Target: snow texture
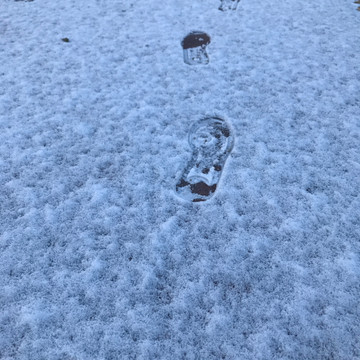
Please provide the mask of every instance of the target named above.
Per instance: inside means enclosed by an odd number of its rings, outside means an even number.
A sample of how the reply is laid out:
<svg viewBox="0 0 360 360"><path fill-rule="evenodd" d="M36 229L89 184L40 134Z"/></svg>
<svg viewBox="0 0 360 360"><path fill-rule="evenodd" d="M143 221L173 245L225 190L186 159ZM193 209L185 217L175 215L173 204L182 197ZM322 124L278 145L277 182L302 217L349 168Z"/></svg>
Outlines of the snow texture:
<svg viewBox="0 0 360 360"><path fill-rule="evenodd" d="M5 360L228 359L360 359L360 50L359 33L360 15L352 1L241 0L236 11L219 11L220 0L117 1L113 0L44 0L24 1L0 0L0 360ZM236 140L214 196L204 203L191 203L176 196L175 186L192 154L186 136L192 124L205 116L220 116L231 123ZM183 63L182 39L194 29L211 35L208 65L190 66Z"/></svg>

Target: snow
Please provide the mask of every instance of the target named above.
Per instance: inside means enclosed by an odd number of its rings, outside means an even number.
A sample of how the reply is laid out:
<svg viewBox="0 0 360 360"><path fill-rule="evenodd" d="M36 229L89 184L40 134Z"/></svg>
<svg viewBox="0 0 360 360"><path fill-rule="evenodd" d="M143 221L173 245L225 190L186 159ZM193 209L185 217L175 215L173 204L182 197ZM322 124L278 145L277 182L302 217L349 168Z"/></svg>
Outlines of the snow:
<svg viewBox="0 0 360 360"><path fill-rule="evenodd" d="M174 359L360 359L360 246L360 72L359 13L352 2L336 1L301 2L292 0L254 2L242 0L235 11L220 12L218 0L121 1L101 0L35 0L31 2L2 0L0 6L0 358L5 360ZM204 203L191 203L176 196L175 186L192 153L186 138L192 124L205 116L220 116L230 123L235 135L235 146L227 161L214 197ZM205 31L212 39L207 48L210 64L190 66L183 63L182 39L193 30Z"/></svg>

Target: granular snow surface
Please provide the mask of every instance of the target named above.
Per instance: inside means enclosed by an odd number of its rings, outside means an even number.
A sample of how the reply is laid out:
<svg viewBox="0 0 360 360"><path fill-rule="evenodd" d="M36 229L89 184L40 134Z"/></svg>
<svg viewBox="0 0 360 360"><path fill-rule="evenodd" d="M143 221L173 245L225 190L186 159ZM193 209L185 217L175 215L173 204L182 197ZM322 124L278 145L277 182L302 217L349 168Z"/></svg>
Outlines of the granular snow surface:
<svg viewBox="0 0 360 360"><path fill-rule="evenodd" d="M114 0L42 0L26 1L0 0L0 360L64 360L171 359L179 360L360 359L360 42L359 37L360 15L352 1L241 0L236 11L221 12L217 0L118 1ZM177 197L175 186L192 154L187 138L190 125L206 116L222 116L232 127L235 141L214 196L206 202L194 203ZM185 65L180 41L192 31L204 31L212 37L207 49L209 65Z"/></svg>

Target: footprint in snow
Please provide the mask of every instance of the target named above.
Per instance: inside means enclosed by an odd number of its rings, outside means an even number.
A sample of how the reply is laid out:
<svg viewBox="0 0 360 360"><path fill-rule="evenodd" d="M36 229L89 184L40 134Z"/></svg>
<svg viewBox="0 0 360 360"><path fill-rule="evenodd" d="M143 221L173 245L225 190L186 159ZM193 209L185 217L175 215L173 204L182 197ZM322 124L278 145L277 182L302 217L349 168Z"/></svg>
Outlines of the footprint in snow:
<svg viewBox="0 0 360 360"><path fill-rule="evenodd" d="M239 0L221 0L221 3L219 7L219 10L224 11L232 10L236 10L239 2L241 1Z"/></svg>
<svg viewBox="0 0 360 360"><path fill-rule="evenodd" d="M233 147L234 141L234 137L230 128L227 122L221 118L217 117L206 117L193 125L190 129L188 136L188 140L192 151L192 156L176 186L176 191L179 196L187 200L195 202L205 201L211 198L214 194L218 184L226 161Z"/></svg>
<svg viewBox="0 0 360 360"><path fill-rule="evenodd" d="M209 35L203 32L199 31L193 31L184 38L181 43L183 50L184 62L189 65L200 65L198 64L204 65L209 63L209 57L206 51L207 46L211 40Z"/></svg>

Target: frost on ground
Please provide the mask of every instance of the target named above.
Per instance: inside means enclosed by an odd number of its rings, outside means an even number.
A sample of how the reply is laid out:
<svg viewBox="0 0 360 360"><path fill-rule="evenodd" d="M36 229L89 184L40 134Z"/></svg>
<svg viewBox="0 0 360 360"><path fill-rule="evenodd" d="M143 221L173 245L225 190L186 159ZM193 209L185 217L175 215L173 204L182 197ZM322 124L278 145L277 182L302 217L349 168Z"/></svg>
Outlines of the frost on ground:
<svg viewBox="0 0 360 360"><path fill-rule="evenodd" d="M360 19L351 2L249 1L240 1L236 11L219 12L217 0L128 1L76 0L20 2L1 0L0 11L0 356L1 360L176 359L360 359L360 252L360 106L360 43L356 33ZM203 203L189 203L176 195L175 186L192 154L187 141L188 128L199 119L219 114L230 121L235 135L235 143L213 198ZM209 65L189 66L183 63L182 38L196 29L210 34Z"/></svg>

